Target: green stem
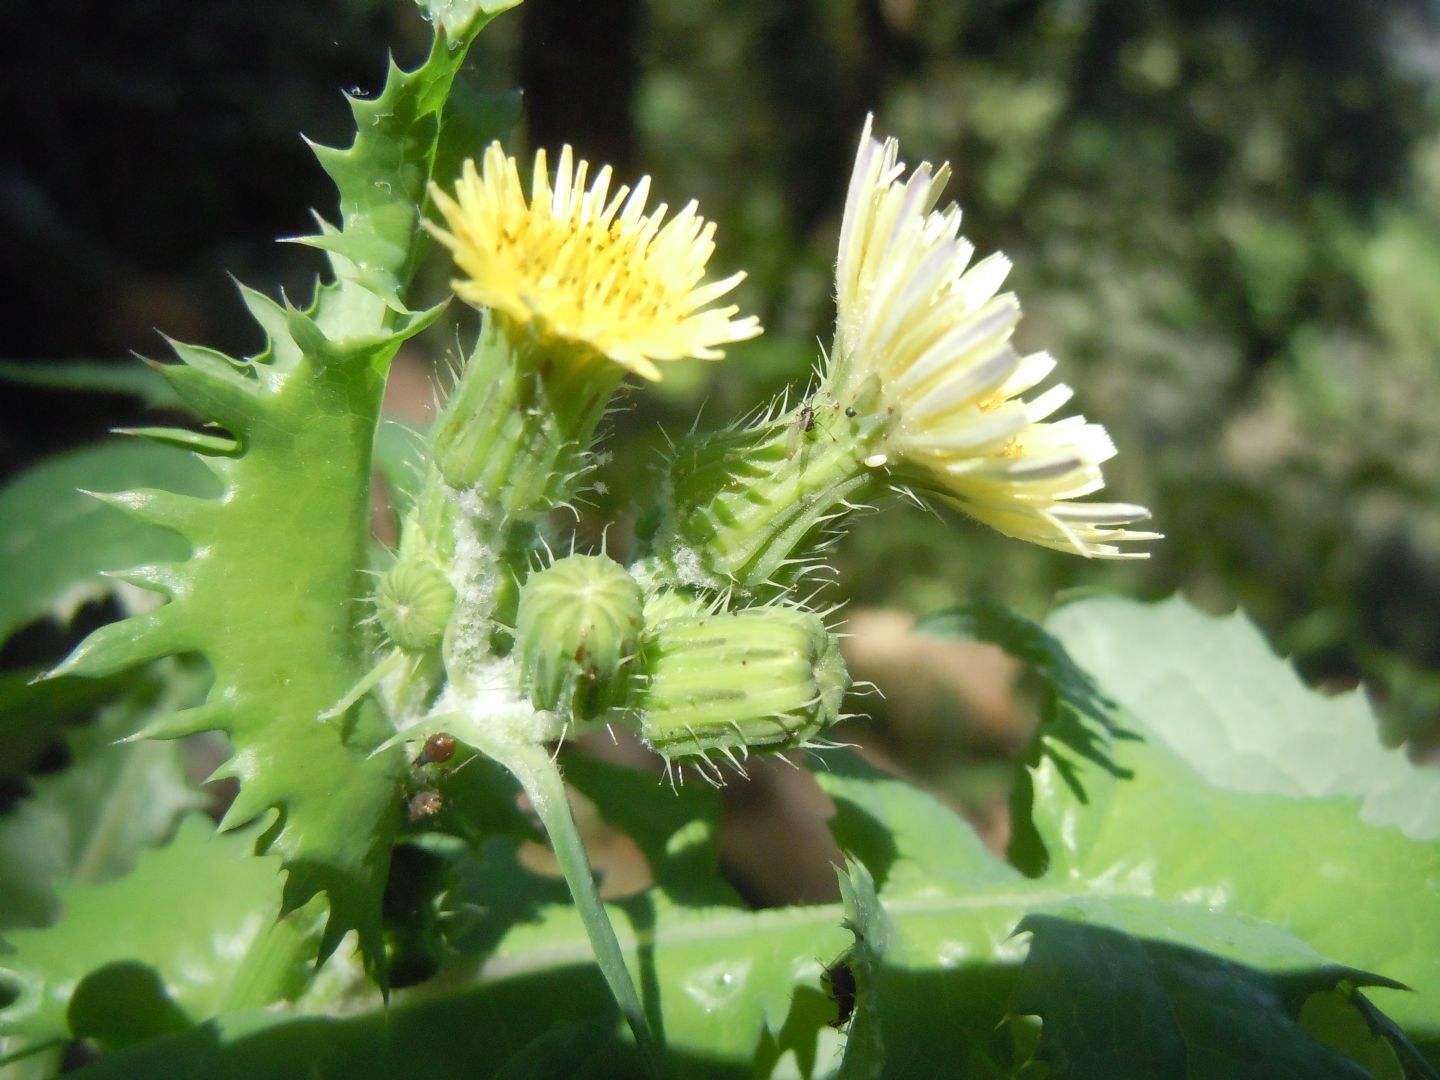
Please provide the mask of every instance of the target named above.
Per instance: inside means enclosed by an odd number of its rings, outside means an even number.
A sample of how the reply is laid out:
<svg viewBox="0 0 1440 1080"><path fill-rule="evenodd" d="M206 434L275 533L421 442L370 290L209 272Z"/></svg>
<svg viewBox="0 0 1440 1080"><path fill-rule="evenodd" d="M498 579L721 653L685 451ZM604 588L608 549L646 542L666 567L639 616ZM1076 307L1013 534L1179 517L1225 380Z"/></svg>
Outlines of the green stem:
<svg viewBox="0 0 1440 1080"><path fill-rule="evenodd" d="M567 882L601 970L650 1067L653 1076L664 1076L660 1052L651 1032L614 929L595 888L592 872L570 805L558 765L543 746L495 742L479 747L509 770L521 784L547 832L562 873Z"/></svg>

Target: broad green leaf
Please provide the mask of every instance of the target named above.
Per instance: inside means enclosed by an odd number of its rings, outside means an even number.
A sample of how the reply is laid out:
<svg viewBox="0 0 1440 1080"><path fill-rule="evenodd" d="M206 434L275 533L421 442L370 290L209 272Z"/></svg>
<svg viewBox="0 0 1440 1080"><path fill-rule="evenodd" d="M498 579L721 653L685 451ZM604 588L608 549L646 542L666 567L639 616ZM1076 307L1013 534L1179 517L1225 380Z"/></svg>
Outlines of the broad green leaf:
<svg viewBox="0 0 1440 1080"><path fill-rule="evenodd" d="M1038 1015L1043 1023L1038 1053L1059 1076L1082 1074L1115 1078L1169 1076L1239 1080L1288 1076L1361 1080L1368 1074L1346 1057L1313 1038L1295 1018L1297 1005L1342 983L1376 983L1373 977L1328 963L1305 944L1274 925L1197 907L1132 897L1086 897L1027 915L1017 930L1030 934L1029 949L1012 998L1013 1013ZM1352 1006L1349 1015L1364 1023Z"/></svg>
<svg viewBox="0 0 1440 1080"><path fill-rule="evenodd" d="M1137 783L1097 785L1094 796L1120 796L1125 809L1156 816L1140 839L1157 851L1192 836L1185 866L1156 878L1173 891L1213 896L1228 907L1278 921L1331 958L1397 979L1415 992L1376 991L1372 996L1384 1011L1425 1042L1440 1042L1440 845L1431 838L1440 776L1380 747L1374 719L1357 694L1338 699L1305 690L1253 629L1236 615L1223 620L1204 615L1178 600L1152 606L1095 599L1061 609L1054 626L1115 685L1115 699L1148 742L1133 745ZM1204 802L1167 797L1166 782L1207 788ZM1100 861L1115 870L1123 837L1109 834ZM1126 666L1114 658L1121 636L1134 643L1136 661ZM1156 669L1171 673L1163 684L1135 674ZM1184 762L1168 747L1171 739L1184 750ZM1239 703L1251 696L1263 706L1248 709ZM1330 742L1340 742L1345 756L1338 760ZM1268 780L1249 781L1252 769ZM1052 845L1065 858L1066 844Z"/></svg>
<svg viewBox="0 0 1440 1080"><path fill-rule="evenodd" d="M121 394L140 398L148 407L178 409L183 407L179 398L161 375L143 364L132 361L110 363L94 361L54 361L23 363L0 361L0 382L82 392Z"/></svg>
<svg viewBox="0 0 1440 1080"><path fill-rule="evenodd" d="M390 1080L432 1080L454 1077L524 1080L629 1080L647 1075L632 1047L620 1039L618 1019L603 982L594 968L570 967L545 978L521 979L507 986L412 1002L397 1000L388 1007L343 1017L300 1016L270 1011L226 1014L197 1027L114 1053L73 1074L79 1080L161 1077L171 1080L252 1080L256 1077L294 1077L337 1078L372 1075ZM681 1056L675 1076L704 1076L706 1071L687 1071Z"/></svg>
<svg viewBox="0 0 1440 1080"><path fill-rule="evenodd" d="M233 977L239 959L278 910L280 892L279 861L250 856L253 836L216 833L209 819L196 815L186 818L171 845L142 854L132 874L96 886L65 882L58 888L65 913L61 922L43 930L18 930L7 936L11 951L0 957L0 987L10 1000L0 1011L0 1032L23 1035L35 1044L85 1035L116 1045L183 1028L216 1012Z"/></svg>
<svg viewBox="0 0 1440 1080"><path fill-rule="evenodd" d="M186 780L179 743L123 743L115 741L134 731L155 709L173 708L177 700L193 696L195 679L172 662L122 680L108 680L112 695L117 681L125 685L125 695L105 708L95 724L74 730L68 739L71 761L64 770L34 779L29 795L0 819L0 931L50 924L61 911L53 888L62 879L94 884L119 877L131 869L139 852L167 841L181 815L201 807L206 798ZM87 685L85 680L60 680L32 689Z"/></svg>
<svg viewBox="0 0 1440 1080"><path fill-rule="evenodd" d="M36 781L34 793L0 821L0 930L51 924L61 911L53 888L67 878L89 883L107 880L129 870L138 852L167 838L180 814L197 808L204 801L185 781L176 744L141 743L97 747L62 773Z"/></svg>
<svg viewBox="0 0 1440 1080"><path fill-rule="evenodd" d="M1214 786L1147 734L1145 717L1123 711L1056 640L1023 619L992 609L969 609L927 621L932 631L984 634L1029 661L1047 686L1043 727L1017 812L1017 829L1029 826L1045 867L1040 877L1021 878L972 839L956 843L954 817L923 794L855 767L832 767L817 777L840 809L836 829L880 883L874 905L863 904L868 874L847 879L857 984L855 1057L845 1065L850 1075L865 1075L882 1060L886 1076L950 1068L964 1075L1010 1075L1018 1046L995 1026L1015 1009L1014 990L1026 942L1010 935L1026 916L1097 897L1178 906L1203 927L1207 918L1264 920L1276 935L1298 939L1325 961L1325 978L1335 985L1350 968L1413 985L1420 993L1378 988L1366 992L1412 1036L1433 1043L1437 1024L1437 985L1440 855L1434 846L1361 821L1358 800L1252 795ZM1302 1001L1271 999L1256 1023L1295 1038ZM1154 933L1154 925L1122 906L1127 918L1112 928L1141 938ZM1176 943L1213 955L1214 934L1196 931ZM877 807L869 841L857 841L853 821L869 807ZM1388 1040L1397 1054L1413 1053L1393 1029ZM1246 674L1229 668L1210 676L1242 683ZM1136 639L1155 640L1160 630L1139 625ZM1279 663L1266 652L1253 660L1260 669ZM1202 1022L1189 1008L1177 1023ZM904 874L907 861L926 870Z"/></svg>
<svg viewBox="0 0 1440 1080"><path fill-rule="evenodd" d="M160 487L192 496L215 491L215 485L207 470L196 460L137 440L116 439L48 459L19 475L0 490L0 641L27 623L48 614L66 620L81 604L114 592L117 582L99 576L100 572L184 557L189 547L171 532L137 521L81 490L107 492L139 487Z"/></svg>
<svg viewBox="0 0 1440 1080"><path fill-rule="evenodd" d="M1347 795L1361 798L1361 819L1375 826L1393 825L1417 840L1440 840L1440 770L1415 768L1403 750L1380 745L1376 718L1361 692L1327 696L1307 689L1289 665L1277 662L1260 632L1239 613L1224 617L1210 616L1175 598L1150 608L1114 599L1093 599L1064 606L1052 619L1049 627L1075 660L1099 682L1114 701L1141 721L1146 729L1216 787L1243 792L1303 796Z"/></svg>

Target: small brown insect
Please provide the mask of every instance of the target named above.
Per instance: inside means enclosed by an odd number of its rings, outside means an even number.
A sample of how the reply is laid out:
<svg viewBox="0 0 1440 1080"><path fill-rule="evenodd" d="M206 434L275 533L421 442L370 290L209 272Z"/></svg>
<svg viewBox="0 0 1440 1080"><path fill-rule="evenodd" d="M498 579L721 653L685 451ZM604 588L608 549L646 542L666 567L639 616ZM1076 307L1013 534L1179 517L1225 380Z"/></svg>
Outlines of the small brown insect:
<svg viewBox="0 0 1440 1080"><path fill-rule="evenodd" d="M444 732L438 732L428 737L415 761L416 766L421 766L448 761L454 755L457 745L455 737Z"/></svg>
<svg viewBox="0 0 1440 1080"><path fill-rule="evenodd" d="M846 958L842 956L823 971L821 979L837 1008L837 1018L829 1022L829 1026L839 1029L844 1027L849 1021L853 1013L856 997L856 984L854 972Z"/></svg>
<svg viewBox="0 0 1440 1080"><path fill-rule="evenodd" d="M442 798L438 792L430 791L422 791L412 796L407 803L408 816L411 822L415 823L434 816L439 813L443 805Z"/></svg>

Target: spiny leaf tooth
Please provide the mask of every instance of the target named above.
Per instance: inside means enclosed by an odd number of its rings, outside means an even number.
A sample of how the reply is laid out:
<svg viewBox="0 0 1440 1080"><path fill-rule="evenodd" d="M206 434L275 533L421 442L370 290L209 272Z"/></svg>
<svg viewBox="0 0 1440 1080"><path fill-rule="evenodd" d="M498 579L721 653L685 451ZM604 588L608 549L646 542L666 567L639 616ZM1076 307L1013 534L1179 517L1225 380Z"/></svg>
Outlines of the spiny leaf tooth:
<svg viewBox="0 0 1440 1080"><path fill-rule="evenodd" d="M218 377L247 378L252 366L249 362L238 360L216 349L182 342L162 333L162 337L178 359L187 365L207 372Z"/></svg>
<svg viewBox="0 0 1440 1080"><path fill-rule="evenodd" d="M158 489L137 489L117 493L84 492L89 495L144 522L177 531L197 544L213 521L219 504L211 499L185 495Z"/></svg>
<svg viewBox="0 0 1440 1080"><path fill-rule="evenodd" d="M232 372L219 372L186 364L151 364L153 368L163 376L185 403L199 414L241 435L256 414L261 388L257 382Z"/></svg>
<svg viewBox="0 0 1440 1080"><path fill-rule="evenodd" d="M239 452L240 443L231 437L181 428L157 427L113 428L112 433L142 438L156 443L194 452L202 457L231 456Z"/></svg>
<svg viewBox="0 0 1440 1080"><path fill-rule="evenodd" d="M240 783L239 792L226 811L219 826L222 831L237 828L279 808L281 821L280 830L282 834L284 813L282 802L264 781L264 777L253 760L242 751L237 751L233 756L214 771L210 779L237 779ZM267 835L276 830L274 825L266 831Z"/></svg>
<svg viewBox="0 0 1440 1080"><path fill-rule="evenodd" d="M336 351L335 345L313 319L306 313L286 303L284 307L288 335L305 354L316 357L332 357Z"/></svg>
<svg viewBox="0 0 1440 1080"><path fill-rule="evenodd" d="M118 580L142 589L159 593L171 598L183 593L190 582L185 563L158 563L138 566L124 570L102 572L104 576Z"/></svg>
<svg viewBox="0 0 1440 1080"><path fill-rule="evenodd" d="M167 605L154 611L100 627L77 646L66 659L41 677L50 678L66 675L93 677L106 676L167 655L193 649L196 643L188 639L183 620L176 615L174 607Z"/></svg>
<svg viewBox="0 0 1440 1080"><path fill-rule="evenodd" d="M407 311L403 308L396 309L408 316L393 332L390 338L398 342L406 340L420 333L436 322L449 306L449 300L447 299L430 307L416 311Z"/></svg>
<svg viewBox="0 0 1440 1080"><path fill-rule="evenodd" d="M304 353L290 336L289 321L289 309L264 294L237 281L242 300L248 310L267 335L269 359L279 368L287 369L299 361Z"/></svg>
<svg viewBox="0 0 1440 1080"><path fill-rule="evenodd" d="M155 719L126 739L126 743L144 739L173 740L208 731L225 729L233 720L233 711L214 702L166 714ZM213 774L209 779L217 778Z"/></svg>
<svg viewBox="0 0 1440 1080"><path fill-rule="evenodd" d="M307 138L304 140L322 168L343 191L347 186L353 167L351 150L327 145ZM355 99L351 98L352 108Z"/></svg>

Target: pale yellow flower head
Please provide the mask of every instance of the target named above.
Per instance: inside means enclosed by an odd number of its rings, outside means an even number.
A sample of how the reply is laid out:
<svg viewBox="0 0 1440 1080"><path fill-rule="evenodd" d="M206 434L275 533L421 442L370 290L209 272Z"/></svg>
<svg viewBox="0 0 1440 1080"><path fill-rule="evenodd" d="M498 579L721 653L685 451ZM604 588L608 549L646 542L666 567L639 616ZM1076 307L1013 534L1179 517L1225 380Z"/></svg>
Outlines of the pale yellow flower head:
<svg viewBox="0 0 1440 1080"><path fill-rule="evenodd" d="M699 216L693 200L662 226L668 208L663 204L645 214L650 178L610 194L611 168L603 167L587 190L588 162L573 163L570 146L564 147L552 182L544 150L537 152L528 200L515 162L495 141L485 151L480 170L467 160L453 198L433 184L430 191L449 229L426 225L452 253L461 276L451 284L459 297L533 331L540 338L585 346L649 380L661 378L655 362L694 357L713 360L724 355L717 347L756 336L761 331L756 317L737 319L738 307L706 307L738 285L743 273L704 284L705 265L713 251L714 226Z"/></svg>
<svg viewBox="0 0 1440 1080"><path fill-rule="evenodd" d="M1117 544L1158 538L1158 534L1122 528L1150 516L1143 507L1126 504L1073 502L1104 487L1100 466L1116 450L1104 428L1079 416L1049 420L1070 398L1072 390L1060 383L1030 398L1024 396L1049 376L1056 362L1045 352L1021 356L1010 342L1021 311L1014 294L998 293L1011 264L997 253L972 264L973 246L960 235L961 211L952 203L936 210L950 167L921 164L906 177L895 139L875 140L867 117L847 195L837 265L837 327L827 383L838 400L851 397L870 379L879 379L882 406L897 413L897 424L868 464L891 467L910 487L948 502L1006 535L1089 557L1145 558L1147 553L1122 550Z"/></svg>

